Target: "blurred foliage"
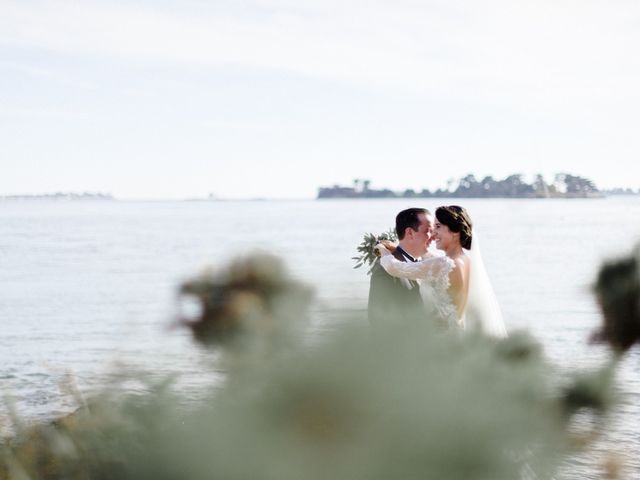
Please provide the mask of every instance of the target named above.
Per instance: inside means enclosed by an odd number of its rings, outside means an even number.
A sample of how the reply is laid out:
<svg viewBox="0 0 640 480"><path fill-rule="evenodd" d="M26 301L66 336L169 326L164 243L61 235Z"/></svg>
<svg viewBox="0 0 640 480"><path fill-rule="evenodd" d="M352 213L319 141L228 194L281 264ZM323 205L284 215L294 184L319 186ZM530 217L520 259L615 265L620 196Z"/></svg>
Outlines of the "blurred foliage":
<svg viewBox="0 0 640 480"><path fill-rule="evenodd" d="M232 480L369 479L510 480L522 478L549 479L574 447L568 427L576 412L588 409L598 416L610 405L611 366L562 381L545 358L539 344L522 332L499 342L476 333L436 332L429 325L371 331L357 318L339 325L312 344L295 340L296 319L303 323L311 297L310 289L291 278L277 258L257 254L236 260L225 269L206 273L184 283L179 292L194 296L203 305L198 317L182 321L192 330L196 341L225 356L251 358L242 369L230 369L226 379L214 385L202 384L198 402L186 401L172 380L152 381L156 376L127 372L71 415L46 424L27 426L14 419L16 434L0 446L0 478L10 480L43 479ZM144 388L127 389L132 379Z"/></svg>
<svg viewBox="0 0 640 480"><path fill-rule="evenodd" d="M256 345L246 346L247 342L261 342L263 346L287 339L290 334L305 325L312 294L311 289L290 277L282 261L274 256L262 253L255 253L235 260L226 267L216 270L209 269L182 284L179 291L180 295L195 298L199 306L199 314L194 318L181 318L180 322L191 330L195 339L202 344L210 346L232 346L236 348L244 347L256 349Z"/></svg>
<svg viewBox="0 0 640 480"><path fill-rule="evenodd" d="M357 250L360 254L351 258L357 262L354 268L359 268L366 264L369 268L366 274L371 274L374 268L378 265L377 260L379 256L374 248L380 241L385 240L393 242L397 241L397 235L394 229L389 229L389 230L378 235L374 235L373 233L364 234L363 241L358 245Z"/></svg>
<svg viewBox="0 0 640 480"><path fill-rule="evenodd" d="M630 254L620 258L609 260L602 265L598 273L594 288L595 294L603 314L604 321L602 329L596 334L596 339L605 341L619 352L627 351L634 343L640 342L640 243Z"/></svg>

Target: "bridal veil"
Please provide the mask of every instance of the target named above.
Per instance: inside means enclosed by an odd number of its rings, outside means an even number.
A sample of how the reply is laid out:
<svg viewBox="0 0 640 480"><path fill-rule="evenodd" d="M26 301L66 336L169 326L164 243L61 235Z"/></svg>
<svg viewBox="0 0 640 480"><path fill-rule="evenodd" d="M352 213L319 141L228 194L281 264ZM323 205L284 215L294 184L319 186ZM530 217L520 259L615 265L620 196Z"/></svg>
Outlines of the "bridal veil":
<svg viewBox="0 0 640 480"><path fill-rule="evenodd" d="M479 329L488 336L499 338L505 338L507 334L501 310L484 264L480 250L480 243L475 228L472 234L472 243L470 252L471 264L467 305L465 311L465 322L467 330Z"/></svg>

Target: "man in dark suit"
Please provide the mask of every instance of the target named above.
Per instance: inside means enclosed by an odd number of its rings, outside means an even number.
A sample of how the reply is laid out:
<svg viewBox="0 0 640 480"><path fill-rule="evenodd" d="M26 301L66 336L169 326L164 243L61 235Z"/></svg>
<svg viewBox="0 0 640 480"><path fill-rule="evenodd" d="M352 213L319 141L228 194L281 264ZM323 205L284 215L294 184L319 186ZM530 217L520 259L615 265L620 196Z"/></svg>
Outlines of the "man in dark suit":
<svg viewBox="0 0 640 480"><path fill-rule="evenodd" d="M416 281L392 277L376 262L371 275L368 305L368 316L370 324L375 327L407 325L418 325L426 321L426 314L419 291L419 286ZM428 210L420 208L410 208L397 213L395 229L398 236L399 244L393 254L400 261L416 261L425 254L430 243L434 220L432 215Z"/></svg>

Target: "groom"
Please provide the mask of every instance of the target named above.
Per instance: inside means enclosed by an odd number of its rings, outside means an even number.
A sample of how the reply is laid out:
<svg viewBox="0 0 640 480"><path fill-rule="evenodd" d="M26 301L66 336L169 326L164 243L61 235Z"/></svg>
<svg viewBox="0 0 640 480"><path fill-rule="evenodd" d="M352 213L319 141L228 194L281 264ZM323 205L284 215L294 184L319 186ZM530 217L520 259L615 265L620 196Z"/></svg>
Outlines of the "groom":
<svg viewBox="0 0 640 480"><path fill-rule="evenodd" d="M375 327L394 326L417 324L425 321L426 315L419 291L419 287L416 281L392 277L377 263L371 274L368 304L368 316L370 324ZM418 208L410 208L397 213L395 229L400 243L393 254L396 259L405 262L409 261L413 262L426 253L431 237L434 221L433 215L426 209Z"/></svg>

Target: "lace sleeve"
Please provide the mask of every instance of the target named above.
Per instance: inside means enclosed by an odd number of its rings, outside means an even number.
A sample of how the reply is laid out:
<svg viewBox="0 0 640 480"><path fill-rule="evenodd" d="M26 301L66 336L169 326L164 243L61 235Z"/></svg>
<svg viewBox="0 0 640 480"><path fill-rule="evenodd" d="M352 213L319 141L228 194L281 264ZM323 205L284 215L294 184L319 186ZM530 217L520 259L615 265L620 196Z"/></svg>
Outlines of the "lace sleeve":
<svg viewBox="0 0 640 480"><path fill-rule="evenodd" d="M448 276L455 266L455 262L451 258L444 256L436 256L427 258L417 262L403 262L398 260L391 255L385 255L380 259L380 263L385 270L392 276L416 280L424 280L432 282L444 278L448 280Z"/></svg>

